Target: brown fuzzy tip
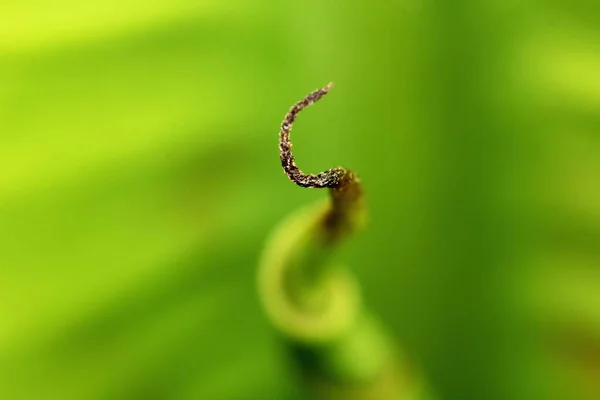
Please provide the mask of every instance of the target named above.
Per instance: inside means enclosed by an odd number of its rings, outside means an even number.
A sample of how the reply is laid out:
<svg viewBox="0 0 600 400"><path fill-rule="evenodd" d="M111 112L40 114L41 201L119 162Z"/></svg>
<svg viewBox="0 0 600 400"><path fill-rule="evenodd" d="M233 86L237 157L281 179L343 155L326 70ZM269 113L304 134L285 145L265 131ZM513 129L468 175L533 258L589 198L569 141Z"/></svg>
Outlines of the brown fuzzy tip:
<svg viewBox="0 0 600 400"><path fill-rule="evenodd" d="M299 112L316 102L326 95L334 84L330 82L327 86L312 92L292 106L286 115L281 125L279 136L279 147L281 163L284 171L291 181L302 187L317 188L334 188L339 186L347 172L344 168L338 167L316 174L307 174L303 172L297 167L291 150L292 146L290 135L294 121Z"/></svg>

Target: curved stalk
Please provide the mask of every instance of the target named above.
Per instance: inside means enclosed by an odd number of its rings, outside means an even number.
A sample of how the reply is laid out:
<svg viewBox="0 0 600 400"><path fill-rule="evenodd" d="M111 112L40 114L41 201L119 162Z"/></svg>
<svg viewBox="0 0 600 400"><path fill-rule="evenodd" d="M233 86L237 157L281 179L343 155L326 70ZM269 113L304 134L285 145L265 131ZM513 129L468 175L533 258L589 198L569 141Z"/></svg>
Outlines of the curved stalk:
<svg viewBox="0 0 600 400"><path fill-rule="evenodd" d="M306 174L296 166L290 136L293 124L299 112L324 97L332 87L332 83L312 92L291 107L283 120L279 134L279 148L282 167L288 178L301 187L312 188L328 188L330 200L296 212L276 230L267 244L261 260L259 274L259 289L264 308L271 322L286 339L302 373L318 397L339 399L409 399L417 386L406 379L406 372L399 365L397 352L385 330L362 304L358 284L348 269L332 263L332 257L342 239L363 225L366 218L366 205L361 183L355 173L340 166L317 174Z"/></svg>

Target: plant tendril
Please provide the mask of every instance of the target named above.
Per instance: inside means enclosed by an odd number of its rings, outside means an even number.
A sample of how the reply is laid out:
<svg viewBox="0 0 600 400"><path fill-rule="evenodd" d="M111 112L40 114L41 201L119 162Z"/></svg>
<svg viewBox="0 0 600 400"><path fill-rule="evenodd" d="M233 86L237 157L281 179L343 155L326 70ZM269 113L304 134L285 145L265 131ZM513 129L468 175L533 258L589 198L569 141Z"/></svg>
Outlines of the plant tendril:
<svg viewBox="0 0 600 400"><path fill-rule="evenodd" d="M332 82L326 86L312 92L292 106L286 115L281 125L279 136L279 146L281 163L284 171L291 181L302 187L313 188L329 188L331 199L331 205L321 221L321 235L328 242L335 241L346 233L363 224L365 205L361 182L353 171L340 167L333 168L317 174L307 174L303 172L296 166L291 149L290 133L294 121L299 112L316 102L326 95L332 87Z"/></svg>
<svg viewBox="0 0 600 400"><path fill-rule="evenodd" d="M279 146L281 163L284 171L293 182L302 187L315 188L334 188L339 187L348 171L341 167L333 168L317 174L307 174L303 172L297 167L291 150L292 146L290 138L290 132L297 115L300 111L316 102L326 95L332 87L332 82L326 86L312 92L292 106L286 115L281 125L279 136Z"/></svg>

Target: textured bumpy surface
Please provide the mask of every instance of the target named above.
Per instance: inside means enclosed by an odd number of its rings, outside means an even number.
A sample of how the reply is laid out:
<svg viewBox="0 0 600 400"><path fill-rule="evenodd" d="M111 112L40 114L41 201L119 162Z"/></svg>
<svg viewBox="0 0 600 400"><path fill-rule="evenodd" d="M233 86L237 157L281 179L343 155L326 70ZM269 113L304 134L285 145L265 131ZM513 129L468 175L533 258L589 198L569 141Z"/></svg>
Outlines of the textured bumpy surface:
<svg viewBox="0 0 600 400"><path fill-rule="evenodd" d="M317 188L334 188L339 186L344 176L347 172L344 168L338 167L316 174L306 174L297 167L291 150L292 146L290 135L291 130L296 117L300 111L319 100L329 92L333 84L331 82L326 86L312 92L292 106L286 115L281 125L279 136L279 146L281 163L284 171L293 182L302 187Z"/></svg>

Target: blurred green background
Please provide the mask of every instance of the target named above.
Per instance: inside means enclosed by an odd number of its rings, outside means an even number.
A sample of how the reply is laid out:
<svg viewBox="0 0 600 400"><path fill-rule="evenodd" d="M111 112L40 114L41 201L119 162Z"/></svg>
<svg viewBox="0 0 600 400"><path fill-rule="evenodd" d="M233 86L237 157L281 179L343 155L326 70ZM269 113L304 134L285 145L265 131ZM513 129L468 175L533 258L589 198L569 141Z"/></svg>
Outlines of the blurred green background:
<svg viewBox="0 0 600 400"><path fill-rule="evenodd" d="M600 4L592 0L488 1L186 1L3 1L0 11L0 399L274 399L303 398L277 336L262 313L256 290L256 265L266 237L280 220L301 206L325 197L327 193L295 187L282 172L277 153L277 133L282 116L297 99L332 80L336 86L327 99L301 116L293 134L298 165L306 171L317 172L341 164L358 172L364 182L370 207L370 225L339 255L360 277L366 302L384 321L440 399L600 399Z"/></svg>

